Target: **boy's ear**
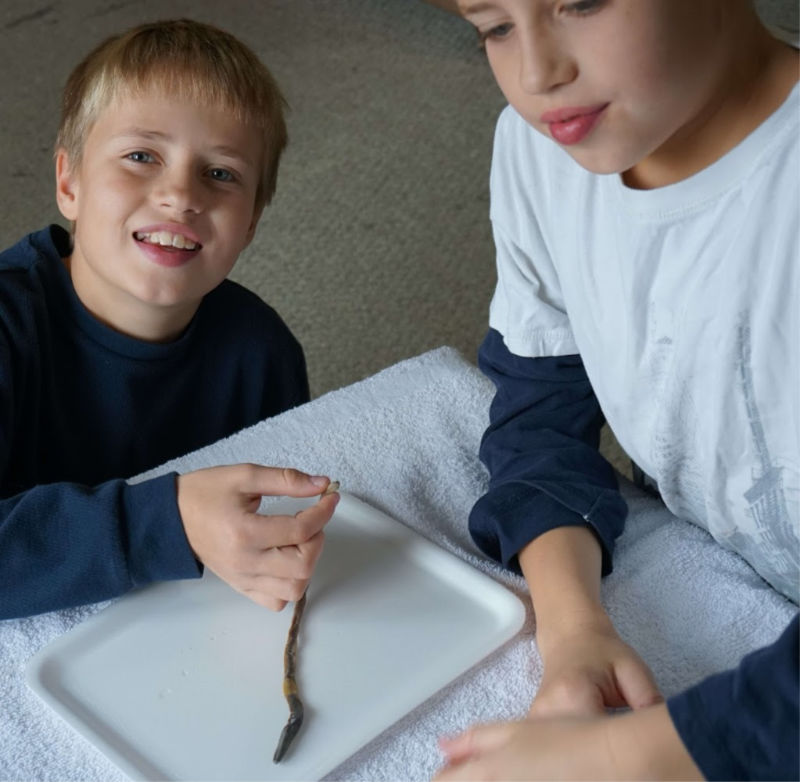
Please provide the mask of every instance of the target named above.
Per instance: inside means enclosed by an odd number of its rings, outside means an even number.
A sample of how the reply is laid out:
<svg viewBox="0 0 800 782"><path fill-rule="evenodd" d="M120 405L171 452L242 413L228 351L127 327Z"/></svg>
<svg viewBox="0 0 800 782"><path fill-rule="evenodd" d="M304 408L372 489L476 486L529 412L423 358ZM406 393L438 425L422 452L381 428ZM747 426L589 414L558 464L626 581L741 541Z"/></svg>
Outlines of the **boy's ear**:
<svg viewBox="0 0 800 782"><path fill-rule="evenodd" d="M57 151L56 158L56 197L58 208L66 220L73 221L77 220L78 206L78 185L77 176L73 173L66 150L62 148Z"/></svg>

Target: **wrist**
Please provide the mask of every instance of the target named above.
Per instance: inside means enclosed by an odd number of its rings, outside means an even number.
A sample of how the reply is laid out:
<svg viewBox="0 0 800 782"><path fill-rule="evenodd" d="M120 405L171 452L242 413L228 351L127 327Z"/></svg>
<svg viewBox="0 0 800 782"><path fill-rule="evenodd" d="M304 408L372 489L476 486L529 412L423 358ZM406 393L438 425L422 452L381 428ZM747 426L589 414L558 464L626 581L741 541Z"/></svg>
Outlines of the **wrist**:
<svg viewBox="0 0 800 782"><path fill-rule="evenodd" d="M580 648L583 644L592 642L585 640L591 637L618 637L614 626L604 608L599 604L587 604L585 605L574 605L557 613L544 613L536 612L536 643L542 658L546 661L551 654L558 654L562 648Z"/></svg>
<svg viewBox="0 0 800 782"><path fill-rule="evenodd" d="M561 527L549 531L536 538L519 552L519 563L530 589L536 620L537 641L541 647L560 643L562 639L585 633L613 633L613 627L600 601L601 550L594 533L586 527Z"/></svg>

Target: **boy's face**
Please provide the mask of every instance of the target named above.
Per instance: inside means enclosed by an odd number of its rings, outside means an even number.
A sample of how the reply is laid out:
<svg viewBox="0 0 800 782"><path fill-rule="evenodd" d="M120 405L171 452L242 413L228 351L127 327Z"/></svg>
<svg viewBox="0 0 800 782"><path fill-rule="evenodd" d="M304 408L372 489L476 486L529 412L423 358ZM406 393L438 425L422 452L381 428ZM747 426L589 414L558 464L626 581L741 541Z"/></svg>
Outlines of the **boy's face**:
<svg viewBox="0 0 800 782"><path fill-rule="evenodd" d="M158 93L145 96L125 94L103 110L86 138L80 165L74 168L62 150L57 157L57 200L64 218L76 222L73 252L68 265L78 297L96 317L125 334L152 341L172 340L189 323L203 297L228 275L239 255L252 238L259 215L254 208L261 163L261 147L257 131L236 121L224 108L195 105Z"/></svg>
<svg viewBox="0 0 800 782"><path fill-rule="evenodd" d="M488 61L507 100L529 124L562 146L580 165L596 173L626 172L659 150L663 151L702 122L725 68L724 44L718 43L719 0L458 0L460 12L474 25L485 42Z"/></svg>

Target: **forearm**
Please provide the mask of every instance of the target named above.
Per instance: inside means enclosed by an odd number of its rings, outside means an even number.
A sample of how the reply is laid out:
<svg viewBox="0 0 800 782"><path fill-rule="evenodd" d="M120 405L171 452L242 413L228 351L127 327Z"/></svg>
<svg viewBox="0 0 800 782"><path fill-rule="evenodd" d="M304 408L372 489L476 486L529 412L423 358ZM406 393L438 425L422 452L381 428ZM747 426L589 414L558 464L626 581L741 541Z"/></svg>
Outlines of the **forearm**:
<svg viewBox="0 0 800 782"><path fill-rule="evenodd" d="M587 527L561 527L546 532L527 545L519 554L519 564L529 586L536 618L537 642L543 655L565 635L582 628L595 627L600 623L610 623L600 601L601 562L602 558L601 548L593 532Z"/></svg>
<svg viewBox="0 0 800 782"><path fill-rule="evenodd" d="M704 778L680 738L664 703L606 719L600 724L605 732L613 767L613 778L623 780L665 779L670 780L700 780Z"/></svg>
<svg viewBox="0 0 800 782"><path fill-rule="evenodd" d="M165 475L133 486L118 480L91 487L68 483L47 484L0 501L0 618L13 618L104 600L121 595L132 587L160 580L196 577L202 573L186 541L175 500L173 475Z"/></svg>

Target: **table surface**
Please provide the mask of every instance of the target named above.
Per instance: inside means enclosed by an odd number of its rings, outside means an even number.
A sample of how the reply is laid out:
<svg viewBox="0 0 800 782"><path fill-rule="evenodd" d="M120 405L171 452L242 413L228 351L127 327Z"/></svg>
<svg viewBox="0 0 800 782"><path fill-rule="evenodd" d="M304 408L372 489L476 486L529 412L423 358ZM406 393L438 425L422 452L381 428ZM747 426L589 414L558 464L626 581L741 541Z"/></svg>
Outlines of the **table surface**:
<svg viewBox="0 0 800 782"><path fill-rule="evenodd" d="M486 559L471 542L467 528L468 511L486 487L487 476L476 455L494 389L478 370L450 348L442 348L396 365L364 381L332 393L133 479L140 481L172 469L181 472L213 465L244 461L293 467L338 478L344 490L381 510L514 591L530 606L523 580ZM603 600L621 635L633 644L651 668L667 697L712 673L735 665L743 654L776 639L797 608L769 588L738 556L722 549L702 529L674 518L660 503L621 480L631 515L617 548L614 571L603 583ZM520 634L412 711L340 765L328 778L346 780L429 780L441 763L436 738L464 729L472 723L523 717L538 686L541 670L530 612ZM103 607L93 606L0 623L0 683L5 699L0 715L0 779L61 780L123 780L125 775L38 699L24 684L25 665L38 650Z"/></svg>

